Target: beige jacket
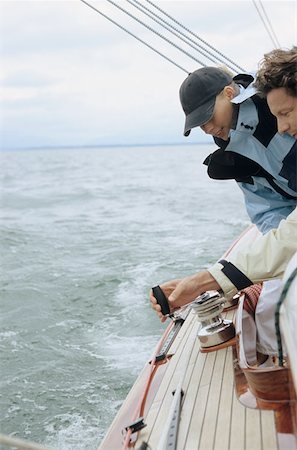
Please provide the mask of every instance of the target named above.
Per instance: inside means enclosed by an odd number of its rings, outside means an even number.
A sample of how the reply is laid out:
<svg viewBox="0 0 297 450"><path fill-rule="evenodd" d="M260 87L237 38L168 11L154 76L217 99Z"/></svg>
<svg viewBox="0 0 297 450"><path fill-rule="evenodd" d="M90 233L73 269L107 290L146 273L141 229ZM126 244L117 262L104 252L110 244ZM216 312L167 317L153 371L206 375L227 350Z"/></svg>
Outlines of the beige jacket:
<svg viewBox="0 0 297 450"><path fill-rule="evenodd" d="M225 259L230 262L253 282L254 284L259 282L276 278L281 278L290 259L297 250L297 207L286 219L281 221L278 228L272 230L263 236L259 236L253 244L245 251L239 252L233 256ZM207 269L216 280L222 288L226 297L229 298L236 294L238 290L232 282L222 271L223 265L217 262L211 268Z"/></svg>

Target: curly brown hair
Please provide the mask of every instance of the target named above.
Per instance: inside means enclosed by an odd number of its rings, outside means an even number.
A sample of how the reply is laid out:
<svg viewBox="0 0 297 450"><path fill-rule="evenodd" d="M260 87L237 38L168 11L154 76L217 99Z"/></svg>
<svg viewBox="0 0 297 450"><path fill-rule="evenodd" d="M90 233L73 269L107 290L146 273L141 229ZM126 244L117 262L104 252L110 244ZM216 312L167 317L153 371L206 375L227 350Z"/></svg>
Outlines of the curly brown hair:
<svg viewBox="0 0 297 450"><path fill-rule="evenodd" d="M273 89L283 87L287 90L289 95L297 98L297 46L294 46L289 50L276 49L264 55L263 59L260 63L258 72L256 77L255 86L259 94L264 97Z"/></svg>

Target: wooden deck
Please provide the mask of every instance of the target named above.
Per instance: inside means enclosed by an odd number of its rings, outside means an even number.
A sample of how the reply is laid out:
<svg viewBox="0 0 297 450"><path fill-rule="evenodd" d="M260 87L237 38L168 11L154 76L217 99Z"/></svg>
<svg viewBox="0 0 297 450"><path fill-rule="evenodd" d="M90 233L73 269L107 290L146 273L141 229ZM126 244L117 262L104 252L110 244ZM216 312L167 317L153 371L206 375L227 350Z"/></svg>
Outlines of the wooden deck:
<svg viewBox="0 0 297 450"><path fill-rule="evenodd" d="M145 416L146 427L139 434L136 447L144 441L153 449L157 449L163 433L168 414L173 398L172 393L176 388L184 372L185 365L188 364L182 388L184 392L178 436L178 450L268 450L277 449L277 441L274 423L274 412L247 408L240 404L235 393L234 384L232 346L213 352L202 352L196 335L200 326L193 311L188 317L181 331L172 348L174 354L169 361L160 386L150 407ZM232 319L235 312L230 311L225 317Z"/></svg>
<svg viewBox="0 0 297 450"><path fill-rule="evenodd" d="M237 336L229 342L229 346L218 346L207 352L201 348L197 333L201 326L193 309L189 314L174 340L166 359L153 364L147 363L133 386L100 445L99 450L120 450L124 448L159 450L174 448L178 450L297 450L297 406L296 393L292 381L284 381L284 388L279 392L291 392L290 397L267 399L266 390L275 394L276 379L270 373L268 386L262 380L265 369L260 369L257 377L253 372L253 368L243 367L241 359L239 365L238 346L240 339L240 328L237 327ZM171 394L181 387L183 391L180 420L176 420L179 425L176 447L164 445L164 438L167 434L169 418L177 397ZM240 236L226 254L233 253L256 238L258 231L253 227ZM140 415L144 417L145 428L129 434L133 426L129 428ZM296 355L296 321L291 328L291 340L294 344L292 354ZM293 307L288 308L288 320L296 316L296 294L293 298ZM226 318L234 321L235 309L222 314ZM148 380L150 384L145 403L144 394ZM297 368L296 360L293 356L293 368ZM247 382L248 377L252 378L252 385ZM293 372L295 383L297 370ZM272 372L282 372L277 368ZM289 368L283 371L286 375ZM125 437L125 429L129 430Z"/></svg>

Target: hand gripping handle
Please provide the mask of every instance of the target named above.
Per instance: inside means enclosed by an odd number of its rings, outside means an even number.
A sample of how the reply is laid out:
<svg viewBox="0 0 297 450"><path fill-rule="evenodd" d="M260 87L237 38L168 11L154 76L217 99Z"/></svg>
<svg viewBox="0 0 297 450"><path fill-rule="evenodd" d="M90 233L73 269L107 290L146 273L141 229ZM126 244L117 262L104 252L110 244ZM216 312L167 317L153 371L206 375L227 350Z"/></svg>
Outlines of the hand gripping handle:
<svg viewBox="0 0 297 450"><path fill-rule="evenodd" d="M157 301L157 302L161 307L161 311L163 315L168 315L170 314L170 310L168 301L164 293L158 284L157 286L153 287L152 290L153 294Z"/></svg>

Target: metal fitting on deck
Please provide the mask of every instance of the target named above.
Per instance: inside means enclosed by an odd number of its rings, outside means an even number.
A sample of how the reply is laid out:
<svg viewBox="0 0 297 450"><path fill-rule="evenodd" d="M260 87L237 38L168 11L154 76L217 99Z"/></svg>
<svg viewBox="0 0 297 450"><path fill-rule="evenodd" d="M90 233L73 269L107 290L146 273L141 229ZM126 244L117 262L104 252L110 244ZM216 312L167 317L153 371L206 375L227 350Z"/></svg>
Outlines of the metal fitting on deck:
<svg viewBox="0 0 297 450"><path fill-rule="evenodd" d="M225 305L226 299L220 295L218 291L208 291L200 296L192 303L192 307L195 311L197 315L197 319L201 322L201 327L198 332L198 337L203 348L213 347L223 343L231 339L235 336L235 328L233 323L231 320L223 319L221 315Z"/></svg>

